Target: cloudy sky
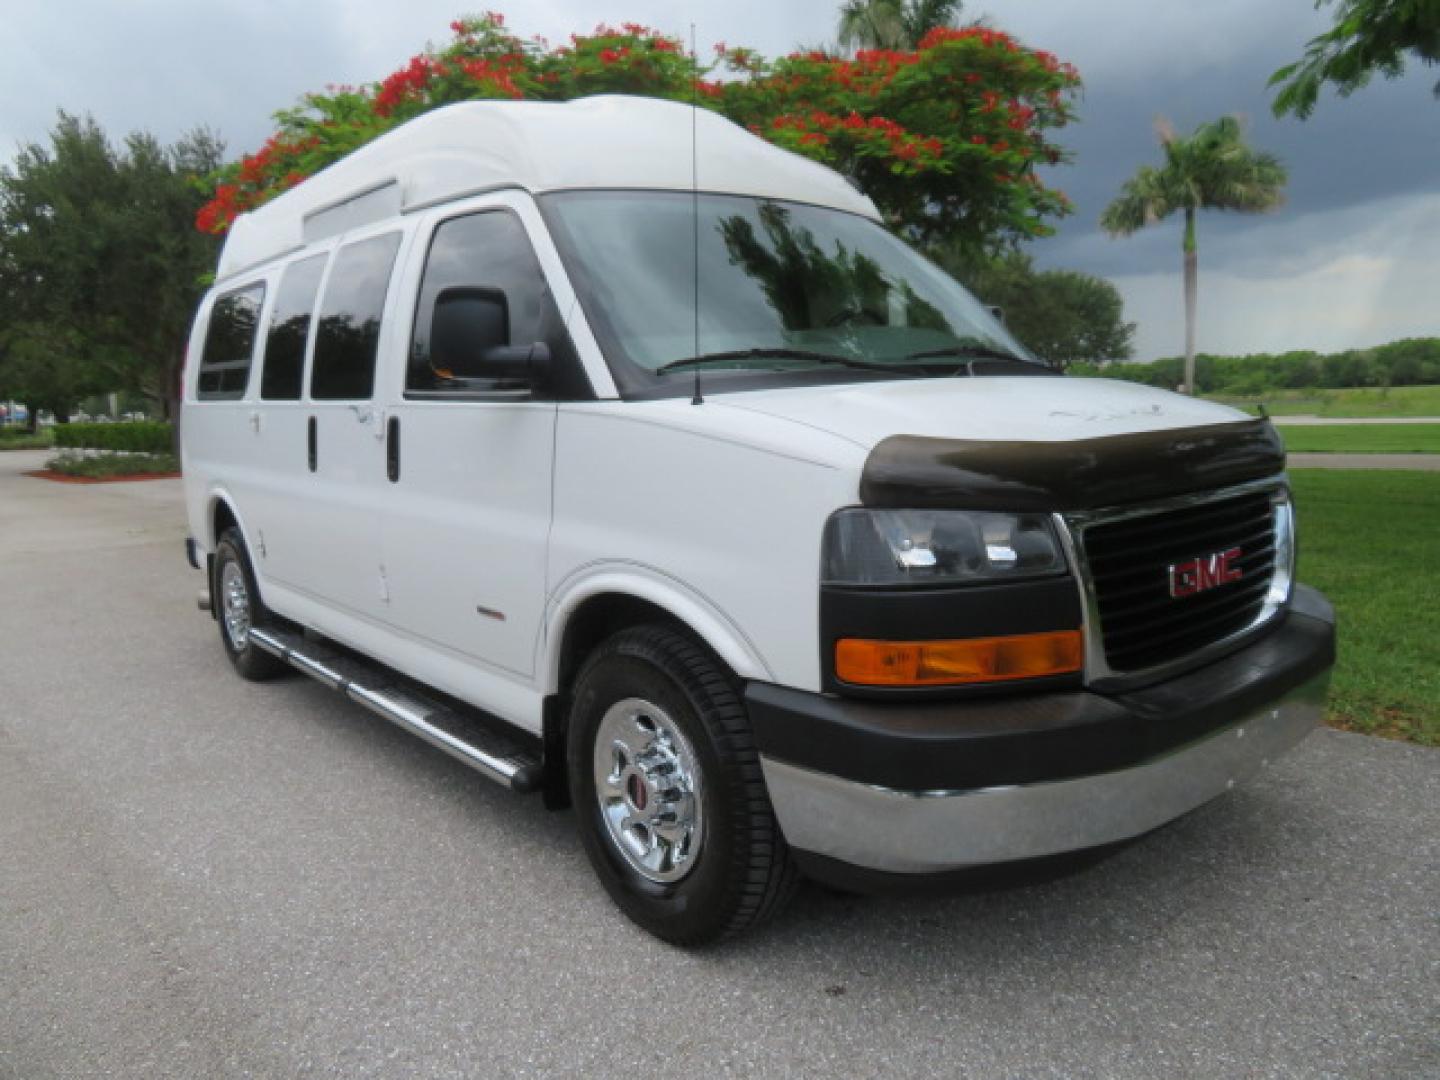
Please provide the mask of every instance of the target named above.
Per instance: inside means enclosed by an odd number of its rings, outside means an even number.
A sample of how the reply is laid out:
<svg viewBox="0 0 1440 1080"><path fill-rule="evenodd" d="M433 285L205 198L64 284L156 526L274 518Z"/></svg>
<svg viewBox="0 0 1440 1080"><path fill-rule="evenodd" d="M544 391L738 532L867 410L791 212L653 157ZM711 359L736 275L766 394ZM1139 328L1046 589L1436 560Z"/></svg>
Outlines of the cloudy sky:
<svg viewBox="0 0 1440 1080"><path fill-rule="evenodd" d="M1086 83L1080 122L1060 136L1076 158L1053 175L1078 205L1057 236L1030 246L1041 264L1103 274L1123 290L1141 358L1179 353L1182 343L1178 221L1169 221L1126 240L1109 240L1096 227L1099 212L1138 165L1158 159L1152 120L1164 113L1183 131L1228 112L1246 117L1253 142L1280 155L1292 173L1286 207L1265 217L1208 214L1201 219L1201 350L1228 353L1306 348L1330 350L1440 332L1440 110L1429 92L1440 72L1416 66L1401 81L1379 81L1346 101L1328 94L1309 122L1272 120L1264 84L1271 70L1298 56L1305 40L1328 25L1329 8L1316 12L1308 0L971 0L965 10L1077 64ZM201 123L219 131L234 153L255 148L270 132L270 114L325 84L374 82L429 42L445 39L453 16L473 9L462 0L207 0L4 0L5 32L0 38L0 162L8 161L21 142L44 139L58 109L91 114L114 136L143 127L166 141ZM703 53L716 41L751 45L770 55L832 39L837 0L527 0L506 5L493 1L519 32L559 39L600 22L639 21L685 36L694 21Z"/></svg>

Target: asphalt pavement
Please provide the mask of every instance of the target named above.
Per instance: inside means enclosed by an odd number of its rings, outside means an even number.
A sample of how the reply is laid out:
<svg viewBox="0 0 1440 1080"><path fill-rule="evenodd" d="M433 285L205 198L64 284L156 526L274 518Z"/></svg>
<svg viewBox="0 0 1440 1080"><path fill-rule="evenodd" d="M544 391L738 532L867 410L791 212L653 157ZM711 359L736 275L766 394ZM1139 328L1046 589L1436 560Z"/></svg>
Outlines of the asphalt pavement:
<svg viewBox="0 0 1440 1080"><path fill-rule="evenodd" d="M570 817L503 790L302 677L257 686L231 673L212 622L193 605L201 577L185 565L178 481L72 486L24 477L45 455L0 453L0 1077L920 1076L1111 1077L1406 1077L1440 1074L1440 751L1323 730L1260 776L1186 818L1097 863L1042 881L1000 883L941 898L857 898L807 887L783 916L760 932L703 952L676 951L633 928L610 904L584 861Z"/></svg>

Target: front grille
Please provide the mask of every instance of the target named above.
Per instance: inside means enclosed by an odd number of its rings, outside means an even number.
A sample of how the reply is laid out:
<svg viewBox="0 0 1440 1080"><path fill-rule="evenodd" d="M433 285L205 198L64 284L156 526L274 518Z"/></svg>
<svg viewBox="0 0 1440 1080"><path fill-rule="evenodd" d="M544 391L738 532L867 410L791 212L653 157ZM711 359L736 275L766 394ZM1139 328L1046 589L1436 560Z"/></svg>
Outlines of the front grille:
<svg viewBox="0 0 1440 1080"><path fill-rule="evenodd" d="M1087 526L1080 537L1097 604L1099 627L1108 665L1113 672L1134 672L1171 662L1237 633L1257 621L1266 602L1277 559L1276 516L1271 492L1262 490L1216 501ZM1234 564L1241 572L1239 579L1179 598L1170 595L1170 566L1239 547L1240 555Z"/></svg>

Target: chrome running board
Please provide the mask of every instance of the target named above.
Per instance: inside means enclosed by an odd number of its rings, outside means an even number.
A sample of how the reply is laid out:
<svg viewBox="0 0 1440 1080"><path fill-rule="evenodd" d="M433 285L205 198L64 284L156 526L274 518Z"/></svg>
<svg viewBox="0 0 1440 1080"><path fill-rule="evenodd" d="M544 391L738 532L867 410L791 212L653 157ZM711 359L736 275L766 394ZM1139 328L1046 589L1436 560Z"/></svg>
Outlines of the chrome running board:
<svg viewBox="0 0 1440 1080"><path fill-rule="evenodd" d="M476 770L486 777L522 794L539 790L542 765L503 736L490 731L455 710L433 703L398 685L400 679L383 669L309 640L297 633L271 628L251 628L249 638L258 647Z"/></svg>

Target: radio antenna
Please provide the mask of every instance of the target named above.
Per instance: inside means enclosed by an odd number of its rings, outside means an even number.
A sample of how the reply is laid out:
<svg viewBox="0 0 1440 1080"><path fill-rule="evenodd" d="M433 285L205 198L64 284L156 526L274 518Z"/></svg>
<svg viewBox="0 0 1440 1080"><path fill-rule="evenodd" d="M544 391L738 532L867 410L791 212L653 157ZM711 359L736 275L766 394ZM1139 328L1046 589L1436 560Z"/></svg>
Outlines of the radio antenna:
<svg viewBox="0 0 1440 1080"><path fill-rule="evenodd" d="M698 359L694 365L694 390L691 405L701 405L704 401L701 389L701 365L698 361L700 354L700 254L699 250L700 234L698 188L698 141L697 134L699 105L698 100L699 73L698 54L696 42L696 25L692 20L690 27L692 66L692 97L691 154L692 209L694 348L694 356Z"/></svg>

